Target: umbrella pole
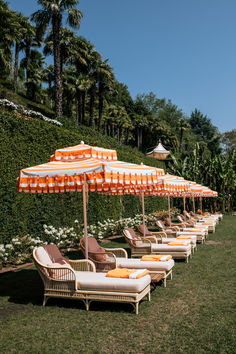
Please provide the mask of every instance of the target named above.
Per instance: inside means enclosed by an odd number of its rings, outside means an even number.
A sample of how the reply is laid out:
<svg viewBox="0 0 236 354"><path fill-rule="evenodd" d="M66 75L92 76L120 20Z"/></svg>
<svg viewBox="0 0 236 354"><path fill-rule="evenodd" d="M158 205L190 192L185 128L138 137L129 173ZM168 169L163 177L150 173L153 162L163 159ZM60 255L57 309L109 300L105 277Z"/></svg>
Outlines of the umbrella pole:
<svg viewBox="0 0 236 354"><path fill-rule="evenodd" d="M170 196L168 196L168 210L170 222L171 224L171 220L170 209Z"/></svg>
<svg viewBox="0 0 236 354"><path fill-rule="evenodd" d="M200 197L200 209L202 212L202 197Z"/></svg>
<svg viewBox="0 0 236 354"><path fill-rule="evenodd" d="M87 216L86 199L86 189L87 185L86 181L86 177L84 174L83 191L83 207L84 225L84 231L85 249L85 258L88 259L88 243L87 226Z"/></svg>
<svg viewBox="0 0 236 354"><path fill-rule="evenodd" d="M144 237L146 236L145 220L145 215L144 200L144 194L143 190L141 195L142 203L142 209L143 219L143 223Z"/></svg>
<svg viewBox="0 0 236 354"><path fill-rule="evenodd" d="M183 208L184 210L183 211L187 210L186 209L186 198L184 195L183 200Z"/></svg>
<svg viewBox="0 0 236 354"><path fill-rule="evenodd" d="M195 198L193 196L193 211L195 215Z"/></svg>

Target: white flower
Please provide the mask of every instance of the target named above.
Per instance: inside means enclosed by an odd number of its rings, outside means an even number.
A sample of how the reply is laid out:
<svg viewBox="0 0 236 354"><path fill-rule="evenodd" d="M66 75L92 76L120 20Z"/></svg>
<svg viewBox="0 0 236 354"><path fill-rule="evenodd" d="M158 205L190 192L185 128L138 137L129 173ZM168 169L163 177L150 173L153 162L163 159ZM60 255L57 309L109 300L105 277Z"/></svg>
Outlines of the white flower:
<svg viewBox="0 0 236 354"><path fill-rule="evenodd" d="M6 244L5 247L7 249L13 249L13 245L11 244Z"/></svg>

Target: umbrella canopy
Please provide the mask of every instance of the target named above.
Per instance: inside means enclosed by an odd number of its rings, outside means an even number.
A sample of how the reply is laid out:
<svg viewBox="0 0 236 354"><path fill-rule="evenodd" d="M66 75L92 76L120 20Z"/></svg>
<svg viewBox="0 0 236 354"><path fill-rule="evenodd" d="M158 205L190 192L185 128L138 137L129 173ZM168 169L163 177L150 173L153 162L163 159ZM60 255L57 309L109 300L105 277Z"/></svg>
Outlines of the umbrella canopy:
<svg viewBox="0 0 236 354"><path fill-rule="evenodd" d="M54 161L67 162L75 161L83 159L92 158L106 160L112 160L116 161L117 159L117 154L116 150L107 149L88 145L81 141L79 145L58 149L53 153L55 154L51 156L50 161Z"/></svg>
<svg viewBox="0 0 236 354"><path fill-rule="evenodd" d="M164 175L164 170L144 165L139 165L117 161L107 161L90 158L88 159L72 162L61 162L53 161L40 165L27 168L20 171L20 176L18 184L18 191L29 193L53 193L82 191L83 182L87 182L91 191L100 191L118 190L129 186L136 189L143 188L151 188L158 184L158 177Z"/></svg>

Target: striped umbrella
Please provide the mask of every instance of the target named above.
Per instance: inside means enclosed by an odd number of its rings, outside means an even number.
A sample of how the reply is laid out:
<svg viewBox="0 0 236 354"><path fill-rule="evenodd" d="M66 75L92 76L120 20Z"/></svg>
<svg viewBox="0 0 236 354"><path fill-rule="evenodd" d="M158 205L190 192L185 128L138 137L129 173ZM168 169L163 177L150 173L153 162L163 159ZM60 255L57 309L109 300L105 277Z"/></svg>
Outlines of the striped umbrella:
<svg viewBox="0 0 236 354"><path fill-rule="evenodd" d="M137 165L116 160L115 154L107 155L113 158L106 158L96 159L92 157L88 158L85 157L81 158L75 155L75 158L71 158L72 155L68 155L69 162L61 161L65 159L64 152L60 156L60 161L56 160L57 152L53 156L52 161L44 164L27 168L21 170L18 182L18 191L28 193L58 193L82 191L83 195L84 225L84 230L86 254L86 258L88 257L87 238L87 222L86 199L86 191L108 192L114 190L126 190L129 194L129 189L144 190L153 190L157 184L158 177L164 175L164 170L142 165ZM77 150L72 148L65 149L67 155L68 149L72 152ZM100 148L94 148L89 151L98 151ZM103 157L106 156L104 151Z"/></svg>

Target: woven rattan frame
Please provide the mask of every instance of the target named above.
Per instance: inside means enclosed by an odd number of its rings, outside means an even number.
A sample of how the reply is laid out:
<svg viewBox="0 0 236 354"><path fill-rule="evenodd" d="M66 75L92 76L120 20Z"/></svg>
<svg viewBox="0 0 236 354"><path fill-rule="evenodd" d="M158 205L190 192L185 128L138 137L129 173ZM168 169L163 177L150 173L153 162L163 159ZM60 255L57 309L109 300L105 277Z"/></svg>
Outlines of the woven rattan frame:
<svg viewBox="0 0 236 354"><path fill-rule="evenodd" d="M165 255L166 251L165 252L155 251L152 249L152 245L151 241L146 238L147 237L140 239L142 240L138 240L138 245L136 244L137 240L129 239L131 238L127 237L126 230L122 230L126 241L129 245L131 249L131 258L141 257L144 255L152 254ZM185 259L188 264L188 260L190 256L191 258L191 247L190 250L186 251L177 252L172 251L168 251L168 255L169 253L173 258L178 259Z"/></svg>
<svg viewBox="0 0 236 354"><path fill-rule="evenodd" d="M69 260L72 270L64 267L58 268L54 268L45 266L38 261L35 252L37 248L33 249L33 257L34 263L42 279L44 286L44 295L43 306L45 306L48 299L52 297L57 298L80 300L84 302L87 312L89 309L90 303L93 301L114 302L125 303L130 303L134 307L136 314L138 314L140 301L146 296L150 302L150 284L139 293L118 291L96 290L80 290L77 286L76 271L89 271L96 272L96 268L92 261L88 260L79 260L75 261ZM68 280L62 280L54 279L61 277L66 270ZM50 277L49 270L54 271L54 278Z"/></svg>

